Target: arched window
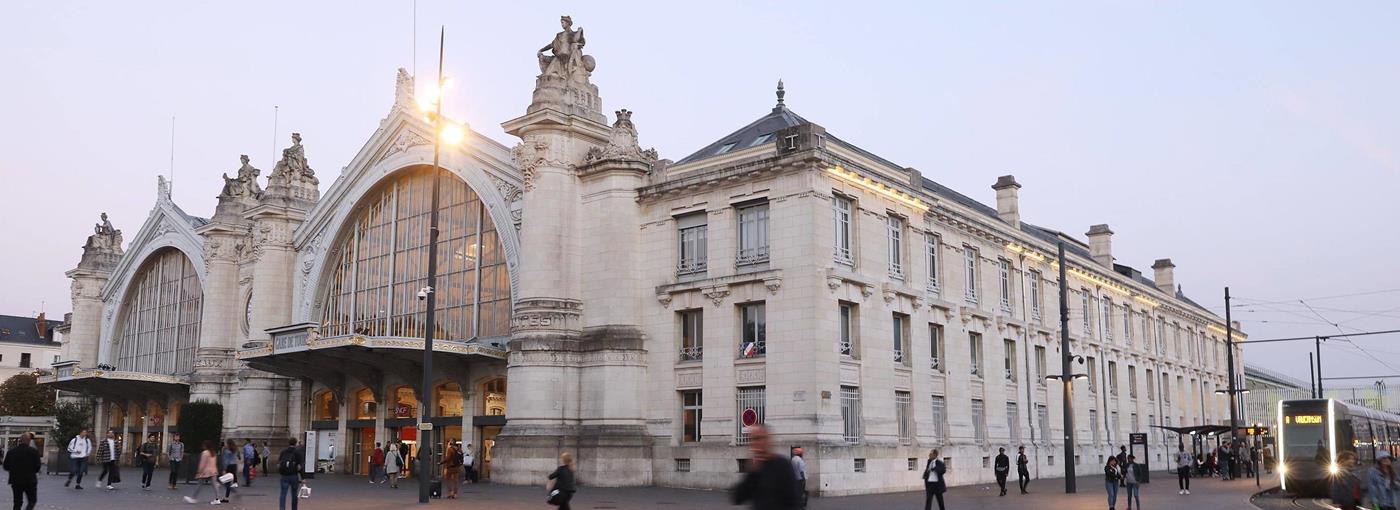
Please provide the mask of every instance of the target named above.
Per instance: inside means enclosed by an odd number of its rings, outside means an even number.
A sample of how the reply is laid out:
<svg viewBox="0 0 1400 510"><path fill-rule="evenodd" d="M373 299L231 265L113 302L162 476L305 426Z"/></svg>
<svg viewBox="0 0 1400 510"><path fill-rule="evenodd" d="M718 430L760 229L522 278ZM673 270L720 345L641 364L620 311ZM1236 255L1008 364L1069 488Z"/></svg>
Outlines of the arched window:
<svg viewBox="0 0 1400 510"><path fill-rule="evenodd" d="M118 370L165 374L184 374L192 371L194 355L200 334L202 291L195 268L182 252L169 248L153 254L142 266L133 279L122 303L121 329L115 346Z"/></svg>
<svg viewBox="0 0 1400 510"><path fill-rule="evenodd" d="M483 406L483 414L489 416L504 416L506 413L506 378L497 378L483 384L482 398Z"/></svg>
<svg viewBox="0 0 1400 510"><path fill-rule="evenodd" d="M418 402L412 386L399 386L394 391L395 405L391 412L393 413L392 417L399 418L412 418L418 416Z"/></svg>
<svg viewBox="0 0 1400 510"><path fill-rule="evenodd" d="M434 402L437 407L434 416L463 416L464 404L461 388L457 383L451 382L446 382L435 387L435 393Z"/></svg>
<svg viewBox="0 0 1400 510"><path fill-rule="evenodd" d="M372 419L376 418L377 408L377 403L374 399L372 391L368 388L363 388L356 392L355 397L355 405L354 412L357 419Z"/></svg>
<svg viewBox="0 0 1400 510"><path fill-rule="evenodd" d="M432 169L416 168L398 173L375 188L357 207L328 260L334 267L327 282L320 332L325 337L355 334L370 336L422 337L424 333L424 303L416 298L419 290L425 286ZM461 180L445 175L442 180L439 210L440 234L439 241L435 339L462 340L507 336L511 311L510 281L496 228L478 195Z"/></svg>

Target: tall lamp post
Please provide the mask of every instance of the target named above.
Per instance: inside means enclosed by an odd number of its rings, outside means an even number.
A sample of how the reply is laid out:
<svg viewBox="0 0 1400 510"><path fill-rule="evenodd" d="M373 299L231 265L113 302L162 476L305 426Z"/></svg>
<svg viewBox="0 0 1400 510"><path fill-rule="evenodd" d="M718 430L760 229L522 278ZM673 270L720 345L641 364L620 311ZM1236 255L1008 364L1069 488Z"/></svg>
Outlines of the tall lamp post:
<svg viewBox="0 0 1400 510"><path fill-rule="evenodd" d="M426 285L419 292L419 297L426 301L422 378L420 389L420 412L418 448L419 503L429 503L433 469L430 467L433 448L431 414L433 396L432 389L433 345L436 322L435 314L438 241L439 237L439 203L441 174L440 159L440 146L445 142L452 146L459 143L466 132L461 127L449 122L445 122L441 114L443 94L446 82L443 72L445 37L445 26L440 31L440 36L438 80L429 104L420 104L434 129L433 148L433 171L430 202L428 255Z"/></svg>
<svg viewBox="0 0 1400 510"><path fill-rule="evenodd" d="M1074 437L1073 394L1073 379L1088 379L1088 374L1072 372L1072 362L1077 359L1080 363L1084 363L1084 357L1070 354L1070 339L1068 329L1068 284L1066 276L1066 267L1064 243L1060 242L1058 246L1060 327L1061 333L1061 374L1045 376L1046 380L1056 380L1063 383L1063 402L1065 486L1065 493L1071 494L1076 492L1074 453L1075 441Z"/></svg>
<svg viewBox="0 0 1400 510"><path fill-rule="evenodd" d="M1234 458L1238 459L1238 421L1237 394L1241 392L1237 389L1233 334L1233 325L1231 317L1230 294L1229 287L1225 287L1224 292L1225 306L1227 357L1228 388L1230 411L1230 450ZM1230 478L1238 477L1238 462L1233 462L1230 467Z"/></svg>
<svg viewBox="0 0 1400 510"><path fill-rule="evenodd" d="M1238 400L1237 395L1247 394L1251 391L1246 388L1236 388L1235 379L1232 374L1229 384L1230 388L1221 390L1214 390L1217 395L1229 395L1231 411L1230 451L1234 460L1230 465L1230 478L1238 478L1241 463L1240 453L1237 436L1238 429L1235 418L1238 411L1235 406Z"/></svg>

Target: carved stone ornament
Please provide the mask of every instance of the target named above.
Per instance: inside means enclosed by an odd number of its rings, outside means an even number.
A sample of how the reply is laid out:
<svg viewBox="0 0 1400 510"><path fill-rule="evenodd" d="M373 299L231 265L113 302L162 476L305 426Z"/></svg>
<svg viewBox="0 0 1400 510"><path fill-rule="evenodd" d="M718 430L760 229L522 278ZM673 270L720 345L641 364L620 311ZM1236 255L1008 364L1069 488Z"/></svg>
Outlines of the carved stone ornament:
<svg viewBox="0 0 1400 510"><path fill-rule="evenodd" d="M616 112L617 119L613 126L608 144L603 147L593 147L588 150L585 156L585 164L589 165L602 161L614 160L621 161L638 161L651 165L659 158L655 149L642 150L639 145L637 131L631 119L632 112L623 109Z"/></svg>
<svg viewBox="0 0 1400 510"><path fill-rule="evenodd" d="M380 159L381 161L399 153L405 152L413 147L427 145L431 145L431 140L413 131L405 129L399 132L398 134Z"/></svg>
<svg viewBox="0 0 1400 510"><path fill-rule="evenodd" d="M407 110L411 110L415 108L414 99L415 79L405 68L398 68L396 76L395 101L394 107Z"/></svg>
<svg viewBox="0 0 1400 510"><path fill-rule="evenodd" d="M776 295L778 292L782 284L782 277L764 278L764 285L770 295Z"/></svg>
<svg viewBox="0 0 1400 510"><path fill-rule="evenodd" d="M828 275L826 278L826 282L828 287L833 293L840 289L843 284L843 280L840 276L832 275Z"/></svg>
<svg viewBox="0 0 1400 510"><path fill-rule="evenodd" d="M665 308L669 308L669 306L673 300L673 296L668 292L664 293L656 294L656 298L659 303Z"/></svg>
<svg viewBox="0 0 1400 510"><path fill-rule="evenodd" d="M537 168L545 163L546 153L548 149L548 143L537 138L528 137L513 148L511 152L516 165L522 171L524 188L527 192L533 190L533 182Z"/></svg>
<svg viewBox="0 0 1400 510"><path fill-rule="evenodd" d="M246 155L240 155L241 166L236 173L236 177L231 178L226 173L222 175L225 184L217 198L221 201L225 200L250 198L255 199L262 195L262 190L257 180L260 170L250 165L250 158Z"/></svg>
<svg viewBox="0 0 1400 510"><path fill-rule="evenodd" d="M83 248L83 255L77 268L101 271L110 271L114 269L123 255L123 243L122 232L112 226L105 212L100 214L101 221L94 226L94 234L89 236Z"/></svg>
<svg viewBox="0 0 1400 510"><path fill-rule="evenodd" d="M869 298L874 292L874 286L867 284L862 284L860 289L861 295L865 298Z"/></svg>
<svg viewBox="0 0 1400 510"><path fill-rule="evenodd" d="M560 18L562 30L556 34L549 44L538 50L536 57L542 73L537 77L536 87L527 113L548 109L569 115L576 115L601 123L605 122L597 87L590 82L591 73L596 67L596 60L582 51L586 44L583 29L573 29L573 21L568 15Z"/></svg>
<svg viewBox="0 0 1400 510"><path fill-rule="evenodd" d="M726 286L715 286L703 290L702 293L705 297L711 300L715 306L719 306L723 303L724 299L730 295L730 289Z"/></svg>
<svg viewBox="0 0 1400 510"><path fill-rule="evenodd" d="M292 146L282 150L282 156L270 174L268 180L269 184L265 194L271 197L296 199L314 202L319 199L319 182L305 155L304 148L301 143L302 139L300 133L292 133Z"/></svg>
<svg viewBox="0 0 1400 510"><path fill-rule="evenodd" d="M890 303L894 302L897 297L897 292L892 289L887 288L882 290L882 295L883 299L886 303Z"/></svg>

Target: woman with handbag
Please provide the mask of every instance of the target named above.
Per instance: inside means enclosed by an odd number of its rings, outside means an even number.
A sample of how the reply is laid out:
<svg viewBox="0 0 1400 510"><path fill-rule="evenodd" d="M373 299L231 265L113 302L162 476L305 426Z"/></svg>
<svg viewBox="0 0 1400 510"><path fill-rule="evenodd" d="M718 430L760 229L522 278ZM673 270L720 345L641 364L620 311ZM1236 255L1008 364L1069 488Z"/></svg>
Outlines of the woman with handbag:
<svg viewBox="0 0 1400 510"><path fill-rule="evenodd" d="M567 452L562 452L559 457L560 464L555 471L548 476L550 489L547 503L558 506L562 510L569 510L572 497L576 491L575 476L575 464L571 454Z"/></svg>
<svg viewBox="0 0 1400 510"><path fill-rule="evenodd" d="M227 439L220 460L224 469L224 474L219 476L218 479L223 485L225 489L225 495L220 501L223 503L228 503L232 493L233 489L237 487L236 479L239 469L240 453L240 449L232 439Z"/></svg>
<svg viewBox="0 0 1400 510"><path fill-rule="evenodd" d="M196 489L193 494L183 498L188 503L193 504L198 501L197 497L205 486L212 485L214 478L218 476L217 453L216 443L210 439L203 442L195 477L197 481ZM217 488L215 494L216 498L210 504L221 504L221 500L217 498Z"/></svg>

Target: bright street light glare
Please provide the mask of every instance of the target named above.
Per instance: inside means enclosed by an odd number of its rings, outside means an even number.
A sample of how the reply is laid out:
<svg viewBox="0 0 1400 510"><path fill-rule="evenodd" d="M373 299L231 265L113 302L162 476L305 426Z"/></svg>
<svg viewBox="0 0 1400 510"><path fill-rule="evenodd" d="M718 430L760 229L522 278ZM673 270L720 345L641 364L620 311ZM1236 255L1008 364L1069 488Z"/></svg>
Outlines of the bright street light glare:
<svg viewBox="0 0 1400 510"><path fill-rule="evenodd" d="M465 129L461 125L454 123L445 123L442 127L440 135L440 140L445 144L454 146L460 144L464 139L466 135Z"/></svg>

